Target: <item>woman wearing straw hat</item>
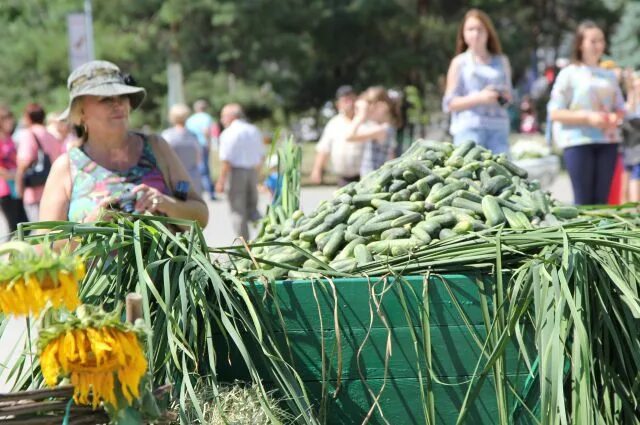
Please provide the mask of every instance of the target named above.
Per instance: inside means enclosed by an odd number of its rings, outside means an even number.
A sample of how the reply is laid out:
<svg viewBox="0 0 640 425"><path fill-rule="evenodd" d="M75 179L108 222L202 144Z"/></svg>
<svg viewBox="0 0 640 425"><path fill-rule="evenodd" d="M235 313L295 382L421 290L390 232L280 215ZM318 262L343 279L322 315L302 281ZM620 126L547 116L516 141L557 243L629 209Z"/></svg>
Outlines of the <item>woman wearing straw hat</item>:
<svg viewBox="0 0 640 425"><path fill-rule="evenodd" d="M82 146L72 148L53 163L41 202L40 220L67 220L79 222L89 222L104 218L104 209L118 207L128 212L149 213L184 219L195 220L205 227L208 220L208 208L198 193L194 191L188 175L177 156L164 140L156 136L149 136L129 130L129 112L140 105L145 96L145 89L136 86L132 78L122 73L116 65L105 61L93 61L79 67L70 74L67 84L70 94L69 106L62 114L61 119L68 119L76 128L82 141ZM189 183L186 191L184 182Z"/></svg>

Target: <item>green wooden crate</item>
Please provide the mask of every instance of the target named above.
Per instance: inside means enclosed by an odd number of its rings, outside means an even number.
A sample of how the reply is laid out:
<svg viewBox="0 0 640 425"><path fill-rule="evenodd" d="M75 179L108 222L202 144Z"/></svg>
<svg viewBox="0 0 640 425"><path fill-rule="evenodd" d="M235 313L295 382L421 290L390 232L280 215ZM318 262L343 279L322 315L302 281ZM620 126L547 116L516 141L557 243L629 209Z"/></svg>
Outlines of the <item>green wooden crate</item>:
<svg viewBox="0 0 640 425"><path fill-rule="evenodd" d="M268 288L256 283L247 284L250 294L269 319L264 325L271 327L280 351L298 373L321 419L328 424L358 424L370 413L369 423L426 424L421 393L430 387L433 393L437 424L454 424L468 388L468 383L482 356L478 342L483 342L487 334L481 308L480 280L488 291L494 290L493 278L476 273L404 277L400 279L345 279L277 282ZM507 379L518 395L507 389L507 397L512 415L510 423L527 424L535 422L517 400L522 399L532 406L538 399L528 370L514 341L507 349L505 368ZM238 353L217 333L214 339L218 350L218 378L223 381L248 380L249 376ZM493 375L481 387L480 396L473 402L466 424L496 424L498 419ZM431 342L431 369L428 364L424 342L427 337ZM525 334L530 355L534 354L531 336ZM265 369L256 355L257 368ZM490 301L494 294L489 291L487 295ZM271 383L265 372L267 386ZM493 315L493 303L488 307Z"/></svg>

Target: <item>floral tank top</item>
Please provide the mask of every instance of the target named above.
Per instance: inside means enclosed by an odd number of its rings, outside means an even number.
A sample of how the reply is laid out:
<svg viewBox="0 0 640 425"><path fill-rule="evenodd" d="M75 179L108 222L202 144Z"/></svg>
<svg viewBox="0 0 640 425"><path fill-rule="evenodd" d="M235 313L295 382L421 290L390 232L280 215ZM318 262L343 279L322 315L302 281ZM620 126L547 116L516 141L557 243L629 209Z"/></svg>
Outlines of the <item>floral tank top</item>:
<svg viewBox="0 0 640 425"><path fill-rule="evenodd" d="M72 182L72 190L68 213L68 220L75 222L82 222L86 216L96 208L105 197L118 196L140 184L144 184L157 189L164 193L168 193L162 174L157 165L156 159L150 144L144 136L143 150L138 163L128 170L124 171L118 171L110 170L98 164L87 155L82 148L75 147L70 149L68 153L69 157Z"/></svg>

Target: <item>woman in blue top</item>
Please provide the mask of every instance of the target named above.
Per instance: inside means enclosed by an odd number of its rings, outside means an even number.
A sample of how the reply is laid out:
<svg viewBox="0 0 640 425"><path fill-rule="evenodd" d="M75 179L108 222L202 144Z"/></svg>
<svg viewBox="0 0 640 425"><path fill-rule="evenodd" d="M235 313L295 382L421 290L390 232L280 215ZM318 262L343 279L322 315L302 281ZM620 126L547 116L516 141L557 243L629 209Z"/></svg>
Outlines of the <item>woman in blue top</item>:
<svg viewBox="0 0 640 425"><path fill-rule="evenodd" d="M496 153L508 152L509 121L506 106L512 99L511 68L507 57L502 54L501 44L490 18L482 11L472 8L466 14L458 31L456 43L456 55L450 65L447 76L445 95L443 99L443 110L451 114L450 132L454 139L454 143L458 144L468 140L472 140Z"/></svg>
<svg viewBox="0 0 640 425"><path fill-rule="evenodd" d="M560 72L553 87L548 107L552 121L560 123L556 136L556 143L563 151L564 161L572 182L575 204L581 205L602 204L607 202L617 158L618 147L621 137L619 129L624 113L624 102L621 90L616 77L612 71L598 67L605 48L605 38L601 29L595 23L587 21L581 24L577 29L573 47L572 63Z"/></svg>

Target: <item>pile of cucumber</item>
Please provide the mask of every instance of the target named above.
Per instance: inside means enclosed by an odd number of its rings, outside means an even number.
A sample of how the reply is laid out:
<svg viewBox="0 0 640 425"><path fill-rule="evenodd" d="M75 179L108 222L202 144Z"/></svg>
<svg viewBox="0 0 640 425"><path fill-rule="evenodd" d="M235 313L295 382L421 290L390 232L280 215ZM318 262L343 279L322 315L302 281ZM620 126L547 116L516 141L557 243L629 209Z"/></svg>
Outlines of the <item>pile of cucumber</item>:
<svg viewBox="0 0 640 425"><path fill-rule="evenodd" d="M317 261L291 246L282 245L254 248L252 253L274 263L310 269L319 269L318 261L342 272L349 272L369 262L391 256L403 255L422 246L473 231L479 231L496 226L523 229L555 224L579 216L576 207L559 205L534 181L527 181L527 172L508 160L505 155L493 155L489 150L469 142L456 146L449 143L418 139L404 155L391 161L359 182L350 184L338 190L332 200L321 203L318 208L307 215L298 210L281 225L268 225L258 242L289 242L313 254ZM287 270L282 269L280 276L287 274Z"/></svg>

